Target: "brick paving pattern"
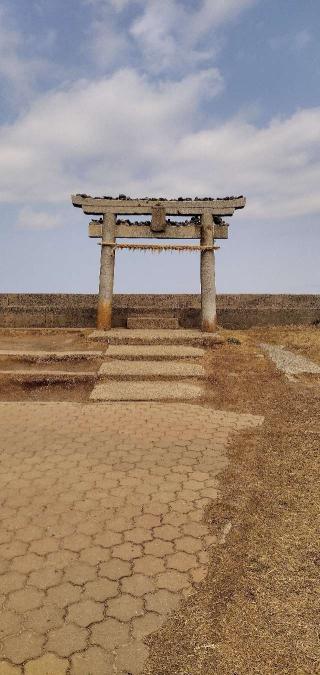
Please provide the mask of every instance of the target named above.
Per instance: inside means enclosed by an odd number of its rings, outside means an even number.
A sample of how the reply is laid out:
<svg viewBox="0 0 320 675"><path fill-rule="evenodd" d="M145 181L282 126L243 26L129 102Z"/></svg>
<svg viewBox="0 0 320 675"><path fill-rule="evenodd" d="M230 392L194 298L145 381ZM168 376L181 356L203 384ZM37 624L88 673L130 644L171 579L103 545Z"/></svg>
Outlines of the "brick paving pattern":
<svg viewBox="0 0 320 675"><path fill-rule="evenodd" d="M205 576L210 546L215 543L202 521L204 507L217 496L217 475L226 463L226 448L230 434L260 423L259 417L212 410L199 405L148 403L77 404L67 403L1 403L0 408L1 423L0 456L0 495L2 519L0 538L0 675L82 675L137 674L142 672L148 653L143 637L158 629L168 616Z"/></svg>

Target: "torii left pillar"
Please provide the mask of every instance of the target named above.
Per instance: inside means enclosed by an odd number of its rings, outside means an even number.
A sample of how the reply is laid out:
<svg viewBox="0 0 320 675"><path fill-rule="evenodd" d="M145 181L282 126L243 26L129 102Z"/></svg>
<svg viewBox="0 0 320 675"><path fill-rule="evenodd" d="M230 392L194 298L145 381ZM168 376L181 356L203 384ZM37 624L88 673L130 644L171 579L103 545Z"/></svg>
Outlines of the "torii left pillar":
<svg viewBox="0 0 320 675"><path fill-rule="evenodd" d="M111 245L115 243L116 235L116 215L112 213L106 213L103 218L102 233L100 271L99 290L97 321L97 328L101 330L110 330L112 322L112 302L113 296L114 274L115 248Z"/></svg>

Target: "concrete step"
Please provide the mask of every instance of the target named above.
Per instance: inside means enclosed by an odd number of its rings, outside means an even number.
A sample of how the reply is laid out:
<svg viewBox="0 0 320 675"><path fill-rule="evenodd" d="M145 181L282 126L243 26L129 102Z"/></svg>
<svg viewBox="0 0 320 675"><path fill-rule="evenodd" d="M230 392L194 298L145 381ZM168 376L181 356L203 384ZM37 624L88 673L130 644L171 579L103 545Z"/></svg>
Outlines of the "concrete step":
<svg viewBox="0 0 320 675"><path fill-rule="evenodd" d="M169 381L159 383L155 382L131 382L110 382L96 385L93 390L90 396L90 400L95 401L174 401L195 400L200 398L202 394L202 388L198 385L186 383L177 383Z"/></svg>
<svg viewBox="0 0 320 675"><path fill-rule="evenodd" d="M132 307L128 307L128 313L130 317L135 316L162 317L175 317L180 307L174 307L174 306L166 308L160 307L162 306L153 305L154 306L148 308L144 305L137 305ZM157 307L155 312L155 306Z"/></svg>
<svg viewBox="0 0 320 675"><path fill-rule="evenodd" d="M130 329L179 329L179 322L176 317L164 316L135 315L127 318L127 328Z"/></svg>
<svg viewBox="0 0 320 675"><path fill-rule="evenodd" d="M205 371L202 365L177 361L147 361L111 360L103 363L99 371L99 379L138 380L147 380L157 378L175 379L192 378L201 378L205 377Z"/></svg>
<svg viewBox="0 0 320 675"><path fill-rule="evenodd" d="M9 359L13 361L36 362L67 361L93 360L102 358L105 352L99 351L43 351L21 350L0 350L0 361Z"/></svg>
<svg viewBox="0 0 320 675"><path fill-rule="evenodd" d="M191 359L203 357L205 353L205 349L184 345L128 345L124 344L116 345L111 344L108 348L105 355L109 359L151 360L158 360L156 361L166 360Z"/></svg>
<svg viewBox="0 0 320 675"><path fill-rule="evenodd" d="M96 373L91 371L87 372L83 371L75 372L77 371L57 371L35 370L0 370L0 382L30 383L35 382L40 383L42 382L47 384L59 382L63 383L74 382L82 382L87 381L93 383L96 377Z"/></svg>
<svg viewBox="0 0 320 675"><path fill-rule="evenodd" d="M169 330L130 330L123 328L115 328L108 331L104 331L96 330L89 334L88 339L95 341L104 342L110 345L177 345L208 346L222 344L226 341L217 333L205 333L198 330L189 329Z"/></svg>

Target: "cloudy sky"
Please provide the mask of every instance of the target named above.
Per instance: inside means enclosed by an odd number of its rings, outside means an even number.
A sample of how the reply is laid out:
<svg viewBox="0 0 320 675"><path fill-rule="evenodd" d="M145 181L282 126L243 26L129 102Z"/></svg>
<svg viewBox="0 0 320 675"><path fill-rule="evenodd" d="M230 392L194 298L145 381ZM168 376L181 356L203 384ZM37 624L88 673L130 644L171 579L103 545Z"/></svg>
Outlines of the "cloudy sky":
<svg viewBox="0 0 320 675"><path fill-rule="evenodd" d="M87 237L88 218L71 205L70 194L77 191L95 195L124 193L133 196L215 196L246 194L248 206L230 219L229 241L222 241L217 256L217 287L219 292L320 292L320 50L319 46L320 0L14 0L2 0L0 12L0 188L1 210L0 233L0 292L96 292L98 280L99 246ZM199 287L199 262L198 255L121 253L117 254L115 289L120 292L196 292Z"/></svg>

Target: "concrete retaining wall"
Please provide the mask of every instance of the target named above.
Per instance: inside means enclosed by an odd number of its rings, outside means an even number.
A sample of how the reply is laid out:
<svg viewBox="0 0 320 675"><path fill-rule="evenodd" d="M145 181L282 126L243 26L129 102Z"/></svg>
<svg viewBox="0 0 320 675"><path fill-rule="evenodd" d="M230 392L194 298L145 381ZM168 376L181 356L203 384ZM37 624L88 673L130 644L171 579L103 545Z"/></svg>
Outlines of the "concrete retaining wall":
<svg viewBox="0 0 320 675"><path fill-rule="evenodd" d="M97 296L89 294L0 294L0 327L94 327L96 319ZM241 294L237 295L220 295L217 299L218 317L219 325L232 329L263 325L298 324L311 324L320 323L320 295L268 295ZM200 295L142 295L135 294L131 295L114 295L113 318L114 326L126 326L127 317L136 314L171 315L178 316L181 327L197 327L200 322Z"/></svg>

